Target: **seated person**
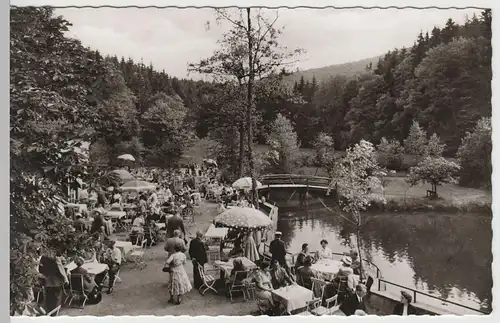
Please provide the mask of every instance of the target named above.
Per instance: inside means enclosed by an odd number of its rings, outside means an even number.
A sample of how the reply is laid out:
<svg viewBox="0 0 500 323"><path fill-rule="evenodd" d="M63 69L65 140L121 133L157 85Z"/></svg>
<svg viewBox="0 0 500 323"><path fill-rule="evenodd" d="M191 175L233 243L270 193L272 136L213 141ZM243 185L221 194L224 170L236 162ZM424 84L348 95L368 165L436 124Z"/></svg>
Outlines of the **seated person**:
<svg viewBox="0 0 500 323"><path fill-rule="evenodd" d="M123 207L122 206L118 200L114 200L110 208L110 211L118 211L122 212L123 211Z"/></svg>
<svg viewBox="0 0 500 323"><path fill-rule="evenodd" d="M334 280L336 284L346 283L347 286L340 286L344 288L343 289L347 288L347 292L350 294L354 294L355 288L358 284L358 278L354 273L351 267L352 261L350 257L344 256L342 259L342 266L336 275Z"/></svg>
<svg viewBox="0 0 500 323"><path fill-rule="evenodd" d="M271 274L271 281L274 289L278 289L284 287L294 284L296 282L289 275L286 270L282 267L281 266L278 261L274 260L271 265L270 276Z"/></svg>
<svg viewBox="0 0 500 323"><path fill-rule="evenodd" d="M308 289L312 289L312 282L311 278L317 278L316 274L311 268L312 262L312 258L308 255L304 260L304 264L303 266L298 268L297 271L297 277L300 285Z"/></svg>
<svg viewBox="0 0 500 323"><path fill-rule="evenodd" d="M238 285L242 284L242 281L247 278L246 268L245 267L241 259L234 259L233 262L233 268L231 271L230 277L229 278L229 282L232 283L233 281Z"/></svg>
<svg viewBox="0 0 500 323"><path fill-rule="evenodd" d="M268 271L269 264L263 261L258 263L258 268L251 272L248 278L250 283L255 283L255 296L258 300L259 308L264 312L274 309L276 305L272 296L273 286L271 282L271 277Z"/></svg>
<svg viewBox="0 0 500 323"><path fill-rule="evenodd" d="M75 281L73 277L73 275L81 275L83 278L83 290L86 295L90 294L97 286L96 282L95 282L93 277L89 274L87 270L82 267L82 266L85 262L83 258L82 257L78 257L75 259L75 263L77 267L71 271L72 278L72 282Z"/></svg>
<svg viewBox="0 0 500 323"><path fill-rule="evenodd" d="M75 215L76 219L73 224L74 227L77 232L84 232L87 230L87 226L84 220L83 219L82 214L78 213Z"/></svg>
<svg viewBox="0 0 500 323"><path fill-rule="evenodd" d="M232 250L228 253L228 256L229 258L242 257L244 256L244 251L242 247L242 243L241 239L236 239L234 242L234 246Z"/></svg>
<svg viewBox="0 0 500 323"><path fill-rule="evenodd" d="M316 254L316 258L319 260L326 259L332 259L333 255L331 250L328 246L328 242L327 241L323 239L320 243L321 247L320 250L318 250Z"/></svg>
<svg viewBox="0 0 500 323"><path fill-rule="evenodd" d="M146 221L146 223L143 228L144 230L144 238L147 239L147 244L150 245L156 245L157 236L158 234L158 230L153 221Z"/></svg>
<svg viewBox="0 0 500 323"><path fill-rule="evenodd" d="M296 270L301 267L304 266L304 261L307 256L308 258L309 248L307 243L304 243L302 246L301 252L297 255L297 257L295 261L295 266L294 264L295 270ZM312 262L312 259L311 260Z"/></svg>

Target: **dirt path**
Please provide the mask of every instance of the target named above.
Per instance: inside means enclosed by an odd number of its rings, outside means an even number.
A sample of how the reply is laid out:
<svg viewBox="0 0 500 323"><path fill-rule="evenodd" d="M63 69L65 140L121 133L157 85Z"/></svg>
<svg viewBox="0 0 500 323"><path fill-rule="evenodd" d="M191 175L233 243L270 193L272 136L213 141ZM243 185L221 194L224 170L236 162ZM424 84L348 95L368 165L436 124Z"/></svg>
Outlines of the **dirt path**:
<svg viewBox="0 0 500 323"><path fill-rule="evenodd" d="M135 315L206 315L210 316L225 315L249 315L257 309L255 302L244 302L242 299L233 304L228 301L225 296L208 292L203 296L195 289L185 295L181 305L172 305L167 303L169 296L166 289L167 274L162 272L165 255L162 242L158 245L147 249L145 256L147 266L144 270L134 269L131 264L124 265L120 271L121 283L117 284L112 295L103 294L103 300L98 305L86 305L84 309L65 308L61 309L61 315L77 316L84 315L100 316L109 315ZM196 225L188 228L189 236L194 236L197 229L206 231L216 215L216 204L204 202L197 210L195 218ZM185 267L192 282L192 265L189 261Z"/></svg>

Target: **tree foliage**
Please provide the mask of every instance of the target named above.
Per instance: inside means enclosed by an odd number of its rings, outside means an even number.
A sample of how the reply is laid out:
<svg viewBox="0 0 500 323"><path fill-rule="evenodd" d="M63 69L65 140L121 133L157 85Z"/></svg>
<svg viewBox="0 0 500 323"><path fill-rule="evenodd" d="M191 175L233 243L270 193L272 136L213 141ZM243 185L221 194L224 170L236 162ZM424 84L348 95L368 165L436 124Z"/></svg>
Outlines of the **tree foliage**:
<svg viewBox="0 0 500 323"><path fill-rule="evenodd" d="M82 236L74 233L68 219L58 212L54 197L62 193L60 183L79 175L83 177L85 168L78 150L82 140L93 140L98 129L102 129L99 108L100 102L110 99L105 80L109 70L98 53L86 49L77 41L63 37L70 24L61 17L54 16L51 8L16 8L11 10L10 77L10 155L11 159L10 194L10 267L11 313L20 309L29 298L29 292L38 278L34 267L35 249L38 245L49 255L60 249L71 254L73 246L85 247L86 243Z"/></svg>
<svg viewBox="0 0 500 323"><path fill-rule="evenodd" d="M418 156L420 157L425 155L426 152L427 142L426 132L422 128L417 121L414 121L409 131L408 137L404 141L404 147L407 154Z"/></svg>
<svg viewBox="0 0 500 323"><path fill-rule="evenodd" d="M273 129L268 138L268 143L271 149L270 156L271 165L274 166L275 170L282 173L292 173L297 161L299 154L299 145L297 141L297 136L291 123L288 119L279 114L273 124Z"/></svg>
<svg viewBox="0 0 500 323"><path fill-rule="evenodd" d="M406 180L412 186L417 184L421 181L431 184L431 190L437 198L437 186L446 183L457 183L457 174L460 169L459 165L442 157L425 157L418 165L411 168Z"/></svg>
<svg viewBox="0 0 500 323"><path fill-rule="evenodd" d="M457 157L461 166L459 182L464 185L476 186L485 186L491 189L492 164L491 160L492 142L492 133L491 118L482 118L477 123L472 132L468 132L462 140L462 142L457 152Z"/></svg>
<svg viewBox="0 0 500 323"><path fill-rule="evenodd" d="M393 139L388 141L384 136L377 147L377 162L383 167L389 169L395 170L400 169L403 163L404 149L401 145L397 140Z"/></svg>
<svg viewBox="0 0 500 323"><path fill-rule="evenodd" d="M362 259L360 232L362 221L361 212L365 210L370 205L374 198L372 191L381 186L380 176L384 175L385 171L379 166L376 160L376 154L374 146L368 141L361 140L359 144L354 145L346 150L346 155L336 167L336 171L334 179L330 185L330 189L335 188L339 197L339 201L343 211L350 213L356 226L357 235L358 253Z"/></svg>
<svg viewBox="0 0 500 323"><path fill-rule="evenodd" d="M435 132L430 138L425 148L425 156L436 157L441 157L443 153L446 146L446 144L442 144L439 137Z"/></svg>

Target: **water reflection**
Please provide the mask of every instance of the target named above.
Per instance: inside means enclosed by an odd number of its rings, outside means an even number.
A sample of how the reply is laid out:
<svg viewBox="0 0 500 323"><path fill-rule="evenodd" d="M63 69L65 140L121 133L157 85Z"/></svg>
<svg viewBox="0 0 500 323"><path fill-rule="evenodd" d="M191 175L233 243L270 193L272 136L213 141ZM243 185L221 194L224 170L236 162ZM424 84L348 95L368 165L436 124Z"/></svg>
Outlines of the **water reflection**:
<svg viewBox="0 0 500 323"><path fill-rule="evenodd" d="M491 219L483 216L446 214L429 214L366 214L362 234L362 248L365 258L377 264L385 277L396 283L420 289L441 297L485 310L491 310L492 269L491 271L492 257L491 248L492 238ZM311 246L311 250L318 250L320 239L327 239L332 250L341 252L346 251L355 246L354 226L348 222L324 209L315 209L308 212L304 210L287 211L287 214L280 215L277 229L283 233L283 238L289 251L294 253L300 251L301 244L307 242Z"/></svg>

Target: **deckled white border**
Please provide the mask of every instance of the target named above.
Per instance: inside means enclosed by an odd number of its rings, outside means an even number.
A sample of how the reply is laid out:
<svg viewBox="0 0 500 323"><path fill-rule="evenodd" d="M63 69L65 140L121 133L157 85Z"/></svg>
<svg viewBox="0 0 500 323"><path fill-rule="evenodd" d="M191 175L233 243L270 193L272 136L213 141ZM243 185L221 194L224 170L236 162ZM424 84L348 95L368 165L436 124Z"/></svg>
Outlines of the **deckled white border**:
<svg viewBox="0 0 500 323"><path fill-rule="evenodd" d="M256 0L239 2L232 0L142 0L12 0L11 5L51 5L55 6L74 5L108 5L123 6L130 5L145 6L149 5L162 6L232 6L236 5L245 6L309 6L313 7L336 6L362 6L369 7L378 6L382 7L393 6L401 7L405 6L424 7L428 6L447 7L481 7L493 9L493 75L500 70L500 60L495 51L500 48L500 36L500 20L496 14L500 12L500 0L478 0L474 1L460 0L319 0L312 1L300 0ZM495 229L499 224L495 215L493 221L493 275L494 279L493 296L493 314L488 316L459 316L419 317L340 317L310 317L306 319L326 322L346 320L352 321L377 322L398 322L398 318L410 322L474 322L500 322L500 316L497 312L500 307L497 279L500 275L497 257L499 253L497 233ZM165 322L165 320L174 320L178 323L198 321L223 323L232 321L247 322L265 321L268 317L257 317L247 316L235 318L222 316L216 317L199 316L195 317L183 316L177 317L133 316L119 317L108 316L102 317L83 317L34 318L18 317L10 318L15 322L50 322L54 320L64 321L71 320L77 322L93 323L96 318L102 322L118 322L122 323L135 322ZM2 61L3 83L1 88L4 93L1 97L3 101L1 114L7 114L8 98L8 61L6 57ZM499 160L500 152L494 139L492 158L493 162L493 197L498 190L499 182L494 179L500 175L496 167ZM8 2L3 0L4 9L0 11L3 16L0 21L4 22L1 36L4 44L8 44ZM291 317L269 318L276 322L304 322L305 317L295 316ZM494 107L493 112L493 140L498 134L497 124L500 125L500 117ZM6 201L1 204L8 207L7 192L9 188L8 176L6 173L1 182L5 187L5 193L0 195ZM492 105L497 108L500 103L500 96L493 90ZM2 281L5 285L1 290L6 293L2 300L8 300L8 278L6 273L6 279ZM500 89L500 81L493 77L492 88ZM8 241L4 242L0 251L8 253ZM0 217L1 221L8 221L8 210ZM493 210L495 214L498 208L497 200L493 198ZM8 145L8 132L1 143L6 144L6 153ZM0 168L4 172L8 172L7 161ZM9 303L5 302L6 307L4 313L9 314ZM9 128L7 124L0 128L7 132ZM7 123L10 119L6 116L0 120ZM9 46L5 46L4 54L8 55ZM8 154L4 153L1 158L8 159ZM1 226L7 233L6 226ZM8 269L8 261L4 265ZM0 236L7 237L8 233Z"/></svg>

